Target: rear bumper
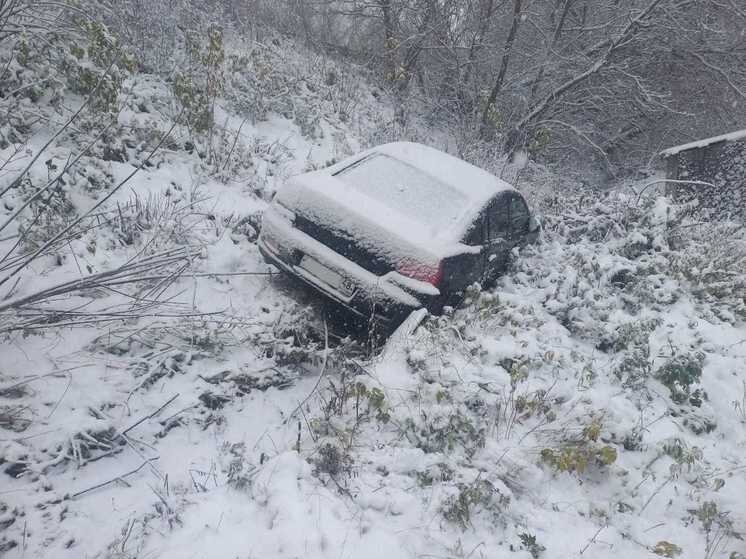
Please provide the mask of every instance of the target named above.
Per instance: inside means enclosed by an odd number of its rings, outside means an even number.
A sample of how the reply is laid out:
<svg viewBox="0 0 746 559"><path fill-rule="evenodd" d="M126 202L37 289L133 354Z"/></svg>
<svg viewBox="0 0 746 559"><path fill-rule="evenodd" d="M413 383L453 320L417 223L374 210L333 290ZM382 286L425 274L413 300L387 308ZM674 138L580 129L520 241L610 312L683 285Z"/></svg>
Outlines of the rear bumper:
<svg viewBox="0 0 746 559"><path fill-rule="evenodd" d="M266 262L300 279L333 300L344 306L359 316L394 322L408 315L412 310L429 306L437 297L427 293L417 293L396 284L397 272L391 272L383 276L377 276L352 262L298 229L270 208L264 215L261 232L257 242L258 247ZM302 255L307 255L324 266L342 275L349 290L344 293L299 265Z"/></svg>

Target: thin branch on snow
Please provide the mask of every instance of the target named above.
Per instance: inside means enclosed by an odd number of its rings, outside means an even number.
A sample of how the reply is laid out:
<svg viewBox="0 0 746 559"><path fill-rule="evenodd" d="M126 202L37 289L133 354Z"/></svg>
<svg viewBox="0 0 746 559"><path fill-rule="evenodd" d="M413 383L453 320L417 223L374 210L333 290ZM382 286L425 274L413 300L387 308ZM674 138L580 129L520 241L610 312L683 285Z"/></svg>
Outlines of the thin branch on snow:
<svg viewBox="0 0 746 559"><path fill-rule="evenodd" d="M90 214L99 208L105 203L136 175L148 163L170 135L181 119L185 109L182 110L179 116L158 143L138 167L133 170L129 175L113 188L93 206L61 231L55 235L29 256L8 275L0 281L0 286L20 272L29 264L42 254L57 241L72 231Z"/></svg>
<svg viewBox="0 0 746 559"><path fill-rule="evenodd" d="M120 481L126 484L124 478L139 472L146 466L151 466L153 461L157 460L159 458L156 457L145 460L139 467L106 481L77 492L70 495L69 498L74 499L80 496L113 483Z"/></svg>

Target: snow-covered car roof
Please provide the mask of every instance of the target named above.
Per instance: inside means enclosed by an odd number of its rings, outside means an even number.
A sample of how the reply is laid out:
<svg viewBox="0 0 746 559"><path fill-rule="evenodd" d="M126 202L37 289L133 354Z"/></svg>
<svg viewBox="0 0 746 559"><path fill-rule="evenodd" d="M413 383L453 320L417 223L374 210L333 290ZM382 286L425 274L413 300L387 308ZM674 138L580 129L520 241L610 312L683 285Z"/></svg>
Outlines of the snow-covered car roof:
<svg viewBox="0 0 746 559"><path fill-rule="evenodd" d="M278 193L275 201L317 223L345 231L367 244L389 252L401 251L404 242L434 254L445 255L461 246L460 241L481 209L489 200L502 191L515 191L511 185L476 167L457 158L420 144L405 142L398 142L379 146L353 156L327 168L292 177Z"/></svg>
<svg viewBox="0 0 746 559"><path fill-rule="evenodd" d="M433 235L444 238L462 234L471 223L475 214L495 195L504 191L515 191L512 185L479 168L456 157L425 145L411 142L394 142L375 147L345 159L325 169L297 177L309 187L332 192L337 200L346 202L351 210L367 206L383 221L402 221L413 234L412 217L428 226L422 233L426 238Z"/></svg>
<svg viewBox="0 0 746 559"><path fill-rule="evenodd" d="M470 206L483 204L496 194L502 191L515 189L510 184L479 168L458 158L436 149L422 144L410 142L394 142L375 147L355 156L346 159L329 168L330 174L334 175L340 171L356 162L377 153L386 155L392 158L410 165L431 176L439 182L444 183L470 199Z"/></svg>

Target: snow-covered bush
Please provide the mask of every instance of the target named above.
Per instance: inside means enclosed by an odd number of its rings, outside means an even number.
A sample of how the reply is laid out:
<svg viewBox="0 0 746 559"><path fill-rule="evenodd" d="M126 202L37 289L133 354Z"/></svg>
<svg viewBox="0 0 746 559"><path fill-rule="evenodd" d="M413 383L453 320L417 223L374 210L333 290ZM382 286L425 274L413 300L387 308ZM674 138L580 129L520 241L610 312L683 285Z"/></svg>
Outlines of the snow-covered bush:
<svg viewBox="0 0 746 559"><path fill-rule="evenodd" d="M530 254L537 249L528 248L515 263L513 278L516 283L529 283L546 290L548 307L570 331L580 334L606 348L614 336L624 335L622 331L615 333L608 328L619 326L610 318L622 311L628 322L650 319L640 312L647 306L660 310L674 303L684 294L719 310L720 319L727 320L743 312L746 304L745 274L746 266L746 246L742 227L728 223L692 223L687 216L686 208L679 208L661 199L636 201L625 196L612 196L583 210L547 216L546 241L550 246L541 250L543 258L554 250L553 266L537 269Z"/></svg>
<svg viewBox="0 0 746 559"><path fill-rule="evenodd" d="M655 377L668 387L671 393L671 399L675 402L680 404L684 402L688 399L694 406L699 407L701 404L701 399L698 391L692 394L691 386L699 382L702 375L702 364L704 360L704 355L700 354L697 355L686 354L682 355L676 355L664 363L655 373Z"/></svg>
<svg viewBox="0 0 746 559"><path fill-rule="evenodd" d="M598 418L593 418L582 430L580 435L562 441L557 448L544 448L540 454L542 461L548 464L558 472L574 473L581 476L588 470L597 470L607 468L617 461L617 449L613 446L599 443L602 427L602 421Z"/></svg>
<svg viewBox="0 0 746 559"><path fill-rule="evenodd" d="M445 519L457 525L464 531L471 526L472 516L479 512L488 513L495 522L499 522L501 514L510 502L510 498L501 494L499 490L489 481L485 479L477 479L471 483L456 483L455 492L446 499L441 505L441 511Z"/></svg>
<svg viewBox="0 0 746 559"><path fill-rule="evenodd" d="M296 122L305 138L320 139L325 133L320 119L353 125L367 115L358 115L364 96L369 95L359 77L360 69L320 54L299 54L293 44L279 36L263 44L245 44L236 40L227 43L226 79L225 98L230 109L253 122L264 120L271 111Z"/></svg>
<svg viewBox="0 0 746 559"><path fill-rule="evenodd" d="M224 68L225 54L222 28L216 25L210 25L206 30L203 37L199 32L190 30L185 31L185 37L187 58L182 69L178 70L173 77L173 92L184 112L184 121L194 133L201 134L212 130L215 116L215 105L224 88Z"/></svg>

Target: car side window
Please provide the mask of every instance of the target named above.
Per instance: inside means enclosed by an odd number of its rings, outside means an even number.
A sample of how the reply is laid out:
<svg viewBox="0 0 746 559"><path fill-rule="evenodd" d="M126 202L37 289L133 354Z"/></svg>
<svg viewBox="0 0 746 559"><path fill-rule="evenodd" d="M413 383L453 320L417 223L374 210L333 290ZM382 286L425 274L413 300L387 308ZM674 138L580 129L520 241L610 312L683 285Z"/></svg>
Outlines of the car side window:
<svg viewBox="0 0 746 559"><path fill-rule="evenodd" d="M520 240L526 235L528 231L530 215L527 205L521 197L517 196L512 196L510 202L510 210L511 238L514 240Z"/></svg>
<svg viewBox="0 0 746 559"><path fill-rule="evenodd" d="M508 200L504 197L498 197L490 203L486 213L487 217L487 237L488 241L495 241L499 239L503 239L507 240L509 232L509 207Z"/></svg>

